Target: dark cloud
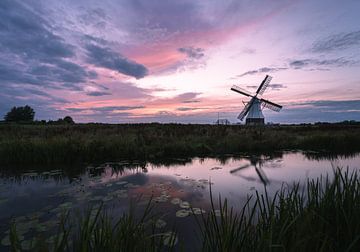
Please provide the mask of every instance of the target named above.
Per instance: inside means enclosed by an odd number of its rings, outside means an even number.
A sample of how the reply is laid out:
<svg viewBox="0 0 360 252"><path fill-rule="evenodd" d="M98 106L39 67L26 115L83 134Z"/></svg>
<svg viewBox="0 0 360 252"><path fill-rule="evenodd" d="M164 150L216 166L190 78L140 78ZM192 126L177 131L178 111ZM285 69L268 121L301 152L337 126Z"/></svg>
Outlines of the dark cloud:
<svg viewBox="0 0 360 252"><path fill-rule="evenodd" d="M93 71L89 71L84 67L71 61L75 56L75 47L56 34L56 29L45 19L26 1L18 1L2 0L0 4L0 81L4 85L10 86L14 84L31 85L35 85L41 87L61 89L82 90L82 85L89 79L97 79L97 73ZM19 93L23 87L19 86L16 87Z"/></svg>
<svg viewBox="0 0 360 252"><path fill-rule="evenodd" d="M279 90L287 88L287 86L283 84L270 84L267 86L273 90Z"/></svg>
<svg viewBox="0 0 360 252"><path fill-rule="evenodd" d="M194 99L195 98L202 93L190 92L186 92L188 93L179 94L181 95L176 96L176 99L182 100L180 101L182 102Z"/></svg>
<svg viewBox="0 0 360 252"><path fill-rule="evenodd" d="M85 95L92 96L97 96L95 97L99 96L103 96L110 95L112 94L110 92L102 91L90 91L85 93L87 94Z"/></svg>
<svg viewBox="0 0 360 252"><path fill-rule="evenodd" d="M139 109L145 108L145 106L106 106L102 107L98 107L82 108L67 108L67 110L75 112L88 111L88 110L92 111L103 112L108 112L121 111L125 111Z"/></svg>
<svg viewBox="0 0 360 252"><path fill-rule="evenodd" d="M32 60L35 59L45 62L51 62L55 58L66 58L74 56L74 47L66 43L63 39L52 32L52 27L45 20L30 9L25 2L21 2L10 0L2 0L0 3L0 42L2 53L8 53L17 55L23 58Z"/></svg>
<svg viewBox="0 0 360 252"><path fill-rule="evenodd" d="M323 60L313 59L305 59L293 60L289 62L289 66L292 68L297 69L302 69L302 68L318 66L323 67L337 67L350 66L356 64L357 62L352 60L348 60L344 58L337 58L335 59L327 59Z"/></svg>
<svg viewBox="0 0 360 252"><path fill-rule="evenodd" d="M285 105L283 109L280 113L273 112L268 110L264 111L266 118L267 116L267 121L271 121L285 123L303 123L320 122L318 121L327 122L337 122L347 120L360 120L360 100L343 100L339 101L325 100L318 101L309 101L289 104L288 106ZM292 107L295 105L297 107Z"/></svg>
<svg viewBox="0 0 360 252"><path fill-rule="evenodd" d="M244 73L237 76L238 77L242 77L248 75L253 75L261 73L269 73L285 70L289 68L279 67L262 67L264 68L255 69L257 70L252 70L245 72Z"/></svg>
<svg viewBox="0 0 360 252"><path fill-rule="evenodd" d="M184 54L189 58L194 59L199 59L203 57L204 57L204 52L205 50L201 48L189 47L181 47L183 48L178 48L178 51Z"/></svg>
<svg viewBox="0 0 360 252"><path fill-rule="evenodd" d="M175 110L180 111L192 111L200 109L201 108L197 108L185 107L180 107Z"/></svg>
<svg viewBox="0 0 360 252"><path fill-rule="evenodd" d="M148 73L148 69L143 65L137 63L128 59L121 55L111 50L110 48L102 47L92 44L86 45L87 53L87 62L93 64L97 66L106 68L117 71L123 74L137 78L137 79L145 77Z"/></svg>
<svg viewBox="0 0 360 252"><path fill-rule="evenodd" d="M329 52L333 51L338 50L346 49L351 47L360 45L360 31L352 31L354 32L342 33L333 35L318 41L313 44L312 51L320 53Z"/></svg>
<svg viewBox="0 0 360 252"><path fill-rule="evenodd" d="M201 101L199 100L184 100L186 101L182 101L182 103L198 103Z"/></svg>

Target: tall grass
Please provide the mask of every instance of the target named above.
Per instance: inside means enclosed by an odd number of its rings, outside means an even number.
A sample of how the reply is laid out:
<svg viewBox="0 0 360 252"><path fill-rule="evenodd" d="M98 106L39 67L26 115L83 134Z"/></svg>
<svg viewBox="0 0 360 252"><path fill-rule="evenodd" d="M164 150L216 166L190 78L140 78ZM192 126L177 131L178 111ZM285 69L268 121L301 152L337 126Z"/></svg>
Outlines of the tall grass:
<svg viewBox="0 0 360 252"><path fill-rule="evenodd" d="M130 208L129 212L116 219L110 215L101 207L97 209L88 209L83 216L79 216L74 223L74 217L69 217L69 212L63 214L60 218L59 228L56 234L46 240L42 237L31 240L31 245L27 245L26 250L39 251L81 251L85 252L90 251L112 251L116 252L147 251L151 252L156 251L172 251L175 245L176 233L172 231L167 233L162 229L156 228L156 217L152 213L153 204L150 200L141 216L136 216L134 208ZM19 241L14 223L11 227L10 239L12 251L21 251L26 248Z"/></svg>
<svg viewBox="0 0 360 252"><path fill-rule="evenodd" d="M152 160L167 158L233 154L241 152L270 152L288 149L297 149L327 151L343 153L360 151L360 126L354 125L329 125L295 126L251 127L235 125L197 125L163 124L103 125L96 124L78 125L12 125L2 124L0 128L0 164L71 164L85 162L97 162L116 161L124 158L129 159Z"/></svg>
<svg viewBox="0 0 360 252"><path fill-rule="evenodd" d="M249 200L241 211L235 212L233 208L229 209L226 201L219 200L221 216L217 216L213 205L213 211L197 220L202 234L202 251L360 251L360 179L357 172L342 171L338 168L334 173L334 178L330 180L329 177L308 181L302 191L299 183L289 188L284 187L276 193L274 197L270 198L267 192L261 195L257 193L254 201Z"/></svg>

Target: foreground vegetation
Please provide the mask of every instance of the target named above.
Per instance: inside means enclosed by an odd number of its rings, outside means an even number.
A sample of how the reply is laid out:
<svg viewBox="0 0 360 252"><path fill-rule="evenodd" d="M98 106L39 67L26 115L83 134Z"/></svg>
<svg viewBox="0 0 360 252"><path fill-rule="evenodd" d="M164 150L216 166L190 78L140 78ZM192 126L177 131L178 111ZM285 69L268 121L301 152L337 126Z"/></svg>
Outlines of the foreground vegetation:
<svg viewBox="0 0 360 252"><path fill-rule="evenodd" d="M155 228L155 221L151 214L151 202L146 208L143 215L138 218L134 217L131 210L116 222L100 209L93 215L91 211L74 226L69 226L66 222L62 221L57 235L54 236L51 247L41 240L37 240L26 246L45 251L49 250L58 251L166 251L172 250L217 251L360 251L360 178L357 172L344 171L337 169L334 173L334 179L322 178L314 180L309 180L303 188L298 184L291 187L284 187L271 198L267 193L263 194L256 193L253 199L249 198L242 210L229 208L226 200L219 199L219 207L212 201L212 210L193 219L198 225L199 240L198 244L187 244L181 238L181 234L177 234L172 231L166 232ZM15 224L13 225L10 236L11 246L14 251L20 250L22 245L18 241Z"/></svg>
<svg viewBox="0 0 360 252"><path fill-rule="evenodd" d="M153 160L165 158L234 154L246 152L269 152L293 149L346 153L360 151L360 125L344 125L340 124L312 125L249 127L237 125L197 125L163 124L152 123L154 124L129 124L115 125L93 124L59 125L38 125L0 124L0 164L71 164L83 162L96 162L117 161L121 159Z"/></svg>

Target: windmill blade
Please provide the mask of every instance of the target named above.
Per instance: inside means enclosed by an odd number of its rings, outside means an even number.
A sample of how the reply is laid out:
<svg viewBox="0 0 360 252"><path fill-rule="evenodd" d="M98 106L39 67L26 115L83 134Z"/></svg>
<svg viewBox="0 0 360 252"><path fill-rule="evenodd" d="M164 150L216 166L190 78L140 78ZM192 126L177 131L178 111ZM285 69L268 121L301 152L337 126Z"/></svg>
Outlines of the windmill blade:
<svg viewBox="0 0 360 252"><path fill-rule="evenodd" d="M261 167L256 167L255 165L255 170L263 184L266 185L269 183L269 179L267 177L265 173L262 169Z"/></svg>
<svg viewBox="0 0 360 252"><path fill-rule="evenodd" d="M254 101L254 98L252 98L245 106L243 110L241 112L237 118L242 121L248 112L249 112L250 108L252 105Z"/></svg>
<svg viewBox="0 0 360 252"><path fill-rule="evenodd" d="M282 106L277 104L264 99L260 99L261 102L263 106L272 110L278 112L282 109Z"/></svg>
<svg viewBox="0 0 360 252"><path fill-rule="evenodd" d="M250 97L252 97L252 95L248 94L250 93L245 90L235 85L233 85L231 89L233 91L244 95Z"/></svg>
<svg viewBox="0 0 360 252"><path fill-rule="evenodd" d="M247 168L251 166L251 164L246 164L246 165L239 167L235 169L231 170L230 171L231 175L233 173L239 172L237 171Z"/></svg>
<svg viewBox="0 0 360 252"><path fill-rule="evenodd" d="M258 94L262 95L266 89L272 79L272 77L268 75L267 74L265 78L262 82L256 92L256 94Z"/></svg>

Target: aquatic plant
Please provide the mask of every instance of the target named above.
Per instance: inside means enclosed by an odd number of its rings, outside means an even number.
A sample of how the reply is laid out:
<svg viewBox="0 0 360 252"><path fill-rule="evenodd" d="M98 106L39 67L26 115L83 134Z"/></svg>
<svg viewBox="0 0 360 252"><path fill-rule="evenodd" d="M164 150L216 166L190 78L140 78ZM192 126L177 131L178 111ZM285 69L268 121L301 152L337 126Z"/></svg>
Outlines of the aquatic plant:
<svg viewBox="0 0 360 252"><path fill-rule="evenodd" d="M172 251L178 240L175 230L165 231L164 227L164 223L158 224L159 220L152 213L153 205L151 199L146 206L141 216L137 216L134 208L130 208L128 212L124 214L115 220L102 205L96 208L90 208L74 222L74 218L69 217L69 212L64 212L60 217L60 221L59 228L56 234L46 239L39 237L29 241L24 241L20 243L18 237L15 224L12 224L10 235L10 246L13 251L31 250L38 251L118 251Z"/></svg>

